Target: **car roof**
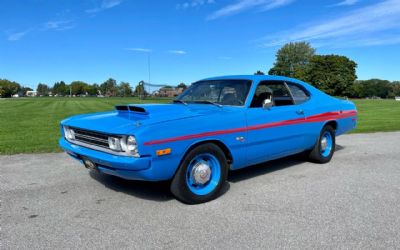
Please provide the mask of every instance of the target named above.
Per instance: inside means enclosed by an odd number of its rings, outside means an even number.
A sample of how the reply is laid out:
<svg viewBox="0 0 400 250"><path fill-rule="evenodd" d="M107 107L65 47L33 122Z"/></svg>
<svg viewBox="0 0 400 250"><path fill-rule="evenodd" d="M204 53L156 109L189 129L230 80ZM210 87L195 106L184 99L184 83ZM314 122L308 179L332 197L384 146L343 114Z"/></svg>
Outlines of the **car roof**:
<svg viewBox="0 0 400 250"><path fill-rule="evenodd" d="M229 75L225 76L220 76L207 78L201 80L223 80L234 79L249 80L254 81L269 80L284 81L288 81L301 84L305 84L305 83L299 80L292 78L282 76L270 75Z"/></svg>

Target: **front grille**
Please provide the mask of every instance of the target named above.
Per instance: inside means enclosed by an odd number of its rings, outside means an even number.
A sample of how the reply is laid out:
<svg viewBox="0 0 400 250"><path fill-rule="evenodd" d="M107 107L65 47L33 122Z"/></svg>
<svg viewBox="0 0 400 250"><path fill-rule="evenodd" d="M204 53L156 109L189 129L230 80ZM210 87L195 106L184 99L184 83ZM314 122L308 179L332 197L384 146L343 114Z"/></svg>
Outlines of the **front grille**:
<svg viewBox="0 0 400 250"><path fill-rule="evenodd" d="M84 130L83 129L71 128L75 133L75 140L80 142L105 148L109 149L108 136L108 135L92 131Z"/></svg>

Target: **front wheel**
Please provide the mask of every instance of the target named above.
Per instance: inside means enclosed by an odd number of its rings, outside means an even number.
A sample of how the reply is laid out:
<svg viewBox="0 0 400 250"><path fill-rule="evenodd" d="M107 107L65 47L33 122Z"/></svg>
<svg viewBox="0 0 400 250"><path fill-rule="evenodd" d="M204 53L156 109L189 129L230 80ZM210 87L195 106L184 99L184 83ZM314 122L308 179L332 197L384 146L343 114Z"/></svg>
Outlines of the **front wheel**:
<svg viewBox="0 0 400 250"><path fill-rule="evenodd" d="M175 196L175 197L184 202L190 204L196 204L206 202L216 198L220 192L227 178L228 164L225 156L222 150L217 145L210 143L203 144L191 150L185 157L179 167L171 183L171 191Z"/></svg>
<svg viewBox="0 0 400 250"><path fill-rule="evenodd" d="M309 155L309 159L314 162L321 163L326 163L330 161L334 153L335 149L335 131L330 125L326 125L321 131L318 141Z"/></svg>

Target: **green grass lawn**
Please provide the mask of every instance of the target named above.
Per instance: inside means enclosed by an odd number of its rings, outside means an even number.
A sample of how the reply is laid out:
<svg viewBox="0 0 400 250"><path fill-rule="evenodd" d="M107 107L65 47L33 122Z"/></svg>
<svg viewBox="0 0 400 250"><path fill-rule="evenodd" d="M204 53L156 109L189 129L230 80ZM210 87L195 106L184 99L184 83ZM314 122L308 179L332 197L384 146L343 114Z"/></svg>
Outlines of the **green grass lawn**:
<svg viewBox="0 0 400 250"><path fill-rule="evenodd" d="M163 103L171 101L168 99L149 99L144 101L134 98L47 98L0 99L0 154L32 153L47 152L60 152L57 142L60 135L59 122L63 119L72 115L86 113L110 110L117 104L152 102L159 102ZM390 131L400 130L400 103L393 100L355 100L359 113L358 127L354 132L367 132Z"/></svg>
<svg viewBox="0 0 400 250"><path fill-rule="evenodd" d="M49 98L31 98L9 99L0 99L0 154L32 153L47 152L59 152L58 141L60 136L59 125L60 121L72 115L102 111L113 110L116 104L120 104L152 102L171 102L167 99L154 99L140 100L136 98L57 98L47 97Z"/></svg>
<svg viewBox="0 0 400 250"><path fill-rule="evenodd" d="M351 100L356 104L358 112L358 124L357 129L352 132L356 133L383 132L396 131L400 131L400 102L393 100Z"/></svg>

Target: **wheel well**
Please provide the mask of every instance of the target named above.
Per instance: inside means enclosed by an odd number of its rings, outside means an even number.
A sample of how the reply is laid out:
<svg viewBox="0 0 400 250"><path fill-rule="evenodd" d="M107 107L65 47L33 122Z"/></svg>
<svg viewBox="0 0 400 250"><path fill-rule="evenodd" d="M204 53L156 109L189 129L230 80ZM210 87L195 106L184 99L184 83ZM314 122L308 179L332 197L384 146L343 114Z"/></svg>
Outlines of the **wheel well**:
<svg viewBox="0 0 400 250"><path fill-rule="evenodd" d="M223 142L216 140L205 140L207 141L202 141L194 144L190 146L190 148L186 151L185 155L186 157L186 154L196 147L200 145L208 143L212 143L218 146L223 152L227 160L227 163L232 165L233 159L232 155L229 149Z"/></svg>
<svg viewBox="0 0 400 250"><path fill-rule="evenodd" d="M337 125L338 127L337 121L331 121L327 122L324 126L330 125L328 126L331 126L336 132L337 128Z"/></svg>

